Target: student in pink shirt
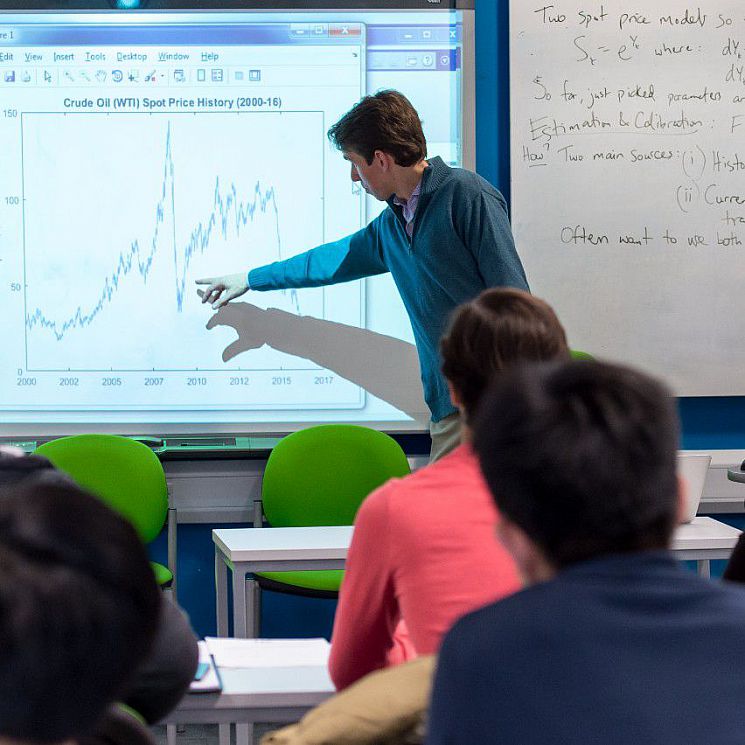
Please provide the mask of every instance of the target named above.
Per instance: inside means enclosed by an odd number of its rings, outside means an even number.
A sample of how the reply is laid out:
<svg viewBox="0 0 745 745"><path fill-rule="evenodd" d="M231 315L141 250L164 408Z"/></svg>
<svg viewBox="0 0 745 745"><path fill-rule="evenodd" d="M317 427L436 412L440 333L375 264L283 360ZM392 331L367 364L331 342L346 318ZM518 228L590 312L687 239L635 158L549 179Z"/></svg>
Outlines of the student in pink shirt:
<svg viewBox="0 0 745 745"><path fill-rule="evenodd" d="M372 671L438 650L442 637L460 616L519 589L520 581L514 562L494 537L498 516L470 445L470 423L481 398L494 376L514 364L569 357L564 329L548 303L516 289L490 289L455 310L448 330L441 340L442 370L449 384L452 401L459 409L464 420L463 443L449 455L405 478L392 480L369 495L358 511L335 619L329 665L331 678L340 690Z"/></svg>

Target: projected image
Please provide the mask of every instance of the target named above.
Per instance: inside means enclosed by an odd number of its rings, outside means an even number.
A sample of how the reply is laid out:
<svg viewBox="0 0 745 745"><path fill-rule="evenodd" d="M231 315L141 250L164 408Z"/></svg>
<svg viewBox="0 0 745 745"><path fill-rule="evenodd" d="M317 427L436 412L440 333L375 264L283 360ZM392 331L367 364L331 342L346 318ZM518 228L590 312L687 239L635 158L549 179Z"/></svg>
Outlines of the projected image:
<svg viewBox="0 0 745 745"><path fill-rule="evenodd" d="M26 343L29 371L97 371L206 371L221 359L225 337L205 330L206 311L193 291L193 279L215 265L241 267L281 260L324 241L323 193L325 137L323 112L286 111L208 114L35 114L24 117L25 250L27 289ZM363 322L359 288L330 287L319 290L277 292L256 298L258 303L296 313L358 326ZM341 384L314 403L307 389L296 385L290 398L281 387L261 385L265 376L240 392L239 405L357 405L361 396L354 386ZM254 350L233 367L248 373L319 368L266 347ZM201 392L201 405L224 402L223 391ZM343 305L326 299L333 294L344 298Z"/></svg>
<svg viewBox="0 0 745 745"><path fill-rule="evenodd" d="M434 154L456 165L460 159L459 32L453 12L423 13L220 13L127 14L125 24L102 14L4 14L1 22L14 33L0 40L0 310L4 326L4 352L0 368L0 434L94 425L123 432L264 431L318 421L409 422L426 416L411 328L392 280L386 276L321 288L250 293L218 315L196 295L196 278L244 271L293 256L361 229L381 208L350 181L348 164L327 142L327 128L368 92L392 85L406 91L422 112Z"/></svg>

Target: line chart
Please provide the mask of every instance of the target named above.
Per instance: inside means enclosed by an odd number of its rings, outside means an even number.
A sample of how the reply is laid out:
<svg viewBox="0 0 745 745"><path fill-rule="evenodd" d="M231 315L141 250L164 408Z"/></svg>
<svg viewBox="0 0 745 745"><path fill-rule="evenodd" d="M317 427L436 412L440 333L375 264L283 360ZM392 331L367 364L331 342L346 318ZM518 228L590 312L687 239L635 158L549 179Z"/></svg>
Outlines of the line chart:
<svg viewBox="0 0 745 745"><path fill-rule="evenodd" d="M148 247L143 251L137 238L132 241L127 251L119 254L114 271L105 278L101 292L92 308L85 310L78 306L73 316L61 322L48 318L40 308L35 308L27 317L27 327L32 330L37 326L51 331L59 342L67 331L74 328L82 328L93 322L106 303L111 302L121 282L134 269L145 283L160 245L160 233L165 221L167 201L171 216L175 216L175 202L174 187L175 179L172 143L171 122L168 121L165 146L161 195L155 210L155 227ZM234 182L223 193L218 175L215 180L213 209L206 221L200 221L192 231L188 241L181 251L177 245L174 232L172 243L174 259L175 298L178 310L182 312L187 283L188 269L192 258L197 252L202 253L208 248L214 231L219 229L224 239L228 238L229 225L232 220L236 236L240 236L241 229L251 222L258 210L265 214L269 208L276 222L277 258L282 260L279 218L274 188L270 187L265 188L257 181L251 198L241 201ZM290 292L295 310L301 312L295 290ZM183 259L179 268L179 256Z"/></svg>
<svg viewBox="0 0 745 745"><path fill-rule="evenodd" d="M289 257L324 241L324 122L321 112L293 112L126 114L23 114L24 247L26 290L26 350L29 369L202 369L220 360L231 333L226 329L206 332L204 326L210 314L195 293L194 278L230 273ZM251 303L325 319L328 289L251 294ZM288 361L266 346L251 352L250 369L281 369ZM345 309L344 313L359 319L360 306Z"/></svg>

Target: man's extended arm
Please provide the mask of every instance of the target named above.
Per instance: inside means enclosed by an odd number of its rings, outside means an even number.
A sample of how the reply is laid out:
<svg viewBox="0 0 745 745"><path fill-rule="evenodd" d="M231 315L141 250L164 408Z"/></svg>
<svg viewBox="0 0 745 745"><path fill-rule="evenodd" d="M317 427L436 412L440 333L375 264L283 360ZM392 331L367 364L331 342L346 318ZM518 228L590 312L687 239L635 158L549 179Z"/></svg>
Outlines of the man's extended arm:
<svg viewBox="0 0 745 745"><path fill-rule="evenodd" d="M368 226L353 234L337 241L325 244L283 261L263 266L250 271L248 277L250 290L267 290L314 287L345 282L389 271L383 259L379 238L378 221L374 220Z"/></svg>
<svg viewBox="0 0 745 745"><path fill-rule="evenodd" d="M387 272L388 268L384 262L378 227L378 218L359 231L340 240L322 245L296 256L251 270L247 275L240 274L197 280L197 284L208 284L202 296L203 300L217 308L245 293L248 289L260 291L282 289L315 287L345 282Z"/></svg>

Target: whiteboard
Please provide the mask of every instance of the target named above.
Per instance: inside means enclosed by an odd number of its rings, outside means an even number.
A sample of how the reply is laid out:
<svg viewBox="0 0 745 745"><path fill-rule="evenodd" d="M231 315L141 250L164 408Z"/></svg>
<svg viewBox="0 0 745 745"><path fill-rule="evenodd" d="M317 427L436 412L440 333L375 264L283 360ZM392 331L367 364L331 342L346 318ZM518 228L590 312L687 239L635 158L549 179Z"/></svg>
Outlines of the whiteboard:
<svg viewBox="0 0 745 745"><path fill-rule="evenodd" d="M513 231L533 292L553 304L566 328L572 347L639 366L664 377L679 395L745 395L745 4L738 0L691 4L675 0L658 0L654 4L560 0L550 4L512 0L510 10L511 40L511 142Z"/></svg>

